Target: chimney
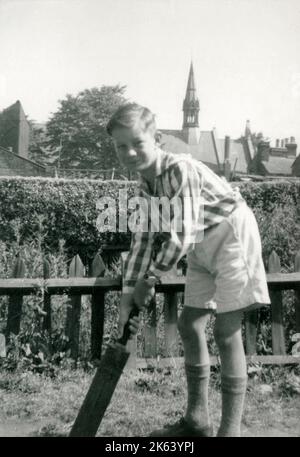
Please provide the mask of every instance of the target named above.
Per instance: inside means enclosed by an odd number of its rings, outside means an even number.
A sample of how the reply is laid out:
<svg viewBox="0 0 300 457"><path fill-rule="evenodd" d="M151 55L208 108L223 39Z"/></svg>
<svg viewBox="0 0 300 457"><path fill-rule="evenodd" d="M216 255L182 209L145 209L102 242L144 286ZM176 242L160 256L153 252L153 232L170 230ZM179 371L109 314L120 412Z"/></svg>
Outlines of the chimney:
<svg viewBox="0 0 300 457"><path fill-rule="evenodd" d="M258 156L260 161L268 161L269 159L270 147L269 142L263 141L262 141L258 144L257 149L258 147Z"/></svg>
<svg viewBox="0 0 300 457"><path fill-rule="evenodd" d="M289 141L289 139L287 138L285 138L285 145L287 145Z"/></svg>
<svg viewBox="0 0 300 457"><path fill-rule="evenodd" d="M281 148L284 148L285 146L284 141L285 140L281 139Z"/></svg>
<svg viewBox="0 0 300 457"><path fill-rule="evenodd" d="M295 137L290 137L290 142L286 144L287 152L288 155L291 156L296 157L297 155L297 145L295 141Z"/></svg>
<svg viewBox="0 0 300 457"><path fill-rule="evenodd" d="M230 156L230 136L225 136L225 146L224 161L229 160Z"/></svg>
<svg viewBox="0 0 300 457"><path fill-rule="evenodd" d="M278 139L276 139L276 148L279 148L280 146L280 140Z"/></svg>
<svg viewBox="0 0 300 457"><path fill-rule="evenodd" d="M245 136L246 138L250 138L251 137L251 133L250 120L247 120L246 123L245 132Z"/></svg>
<svg viewBox="0 0 300 457"><path fill-rule="evenodd" d="M227 181L230 181L231 173L230 153L230 136L225 136L225 141L224 160L224 175Z"/></svg>

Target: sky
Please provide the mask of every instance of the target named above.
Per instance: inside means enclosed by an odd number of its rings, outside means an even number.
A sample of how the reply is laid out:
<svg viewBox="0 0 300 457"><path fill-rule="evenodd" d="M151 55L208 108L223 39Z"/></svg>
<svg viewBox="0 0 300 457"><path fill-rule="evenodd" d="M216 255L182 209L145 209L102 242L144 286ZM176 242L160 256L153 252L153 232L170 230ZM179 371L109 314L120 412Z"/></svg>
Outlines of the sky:
<svg viewBox="0 0 300 457"><path fill-rule="evenodd" d="M210 130L215 126L219 136L239 137L245 130L246 119L250 120L253 133L261 131L274 142L276 138L287 138L293 136L300 142L300 0L0 0L0 111L19 99L29 119L45 123L58 108L58 102L68 94L76 95L79 91L97 86L119 84L126 87L125 95L128 99L148 106L156 115L159 128L180 129L182 125L182 107L191 59L194 63L195 77L200 104L200 130Z"/></svg>

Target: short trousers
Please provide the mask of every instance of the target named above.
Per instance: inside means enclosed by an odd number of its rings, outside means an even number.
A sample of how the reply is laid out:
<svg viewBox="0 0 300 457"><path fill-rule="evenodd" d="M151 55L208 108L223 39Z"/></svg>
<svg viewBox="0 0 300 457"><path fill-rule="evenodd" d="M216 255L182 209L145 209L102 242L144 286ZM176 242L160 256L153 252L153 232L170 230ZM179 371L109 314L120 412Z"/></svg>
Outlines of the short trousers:
<svg viewBox="0 0 300 457"><path fill-rule="evenodd" d="M219 313L231 312L242 309L246 311L270 304L270 300L262 254L261 240L256 219L251 209L247 205L243 200L230 215L217 225L206 230L202 242L194 244L194 249L187 254L187 265L186 283L184 297L184 306L210 310Z"/></svg>

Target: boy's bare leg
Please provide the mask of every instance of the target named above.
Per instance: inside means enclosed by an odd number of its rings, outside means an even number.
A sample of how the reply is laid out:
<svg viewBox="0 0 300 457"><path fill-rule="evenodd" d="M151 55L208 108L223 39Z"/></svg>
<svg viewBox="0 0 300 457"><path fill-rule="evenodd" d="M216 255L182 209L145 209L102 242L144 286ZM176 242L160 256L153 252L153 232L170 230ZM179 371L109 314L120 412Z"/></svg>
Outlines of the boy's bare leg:
<svg viewBox="0 0 300 457"><path fill-rule="evenodd" d="M218 432L218 436L240 436L240 431L247 381L247 368L241 332L241 324L243 315L243 311L235 311L217 315L214 332L216 342L218 346L221 360L221 379L222 401L222 415L221 424Z"/></svg>
<svg viewBox="0 0 300 457"><path fill-rule="evenodd" d="M205 331L206 326L211 316L211 311L189 307L185 307L179 319L179 331L184 345L185 365L188 395L185 419L190 426L205 429L210 425L208 402L208 388L210 372L210 363Z"/></svg>

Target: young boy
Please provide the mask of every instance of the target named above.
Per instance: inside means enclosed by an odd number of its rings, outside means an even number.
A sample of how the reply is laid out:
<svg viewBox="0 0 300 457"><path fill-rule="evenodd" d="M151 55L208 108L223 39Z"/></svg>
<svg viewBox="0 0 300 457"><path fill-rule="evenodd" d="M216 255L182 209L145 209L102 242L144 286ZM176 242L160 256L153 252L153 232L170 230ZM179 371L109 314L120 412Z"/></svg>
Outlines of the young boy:
<svg viewBox="0 0 300 457"><path fill-rule="evenodd" d="M147 305L154 293L154 286L161 276L175 265L183 255L187 254L187 270L183 312L180 316L178 325L184 348L188 396L185 416L177 423L153 432L152 436L168 437L193 436L214 436L208 409L208 385L210 372L209 357L205 333L205 328L212 313L216 313L214 336L219 349L221 364L222 414L220 427L216 436L240 436L240 430L247 379L246 363L241 332L241 324L244 311L270 303L264 267L261 252L261 242L255 217L239 193L202 163L184 154L177 155L160 150L156 142L156 128L154 116L148 108L132 103L120 107L107 124L107 131L112 136L118 158L123 166L140 173L140 195L149 198L153 196L181 199L185 211L180 232L172 224L160 251L153 261L152 250L155 235L149 231L133 232L130 252L124 267L124 281L120 307L119 330L121 334L134 303L141 308ZM131 319L131 333L136 333L137 319Z"/></svg>

